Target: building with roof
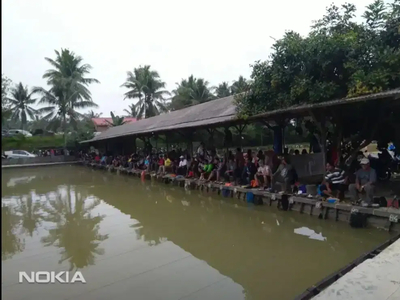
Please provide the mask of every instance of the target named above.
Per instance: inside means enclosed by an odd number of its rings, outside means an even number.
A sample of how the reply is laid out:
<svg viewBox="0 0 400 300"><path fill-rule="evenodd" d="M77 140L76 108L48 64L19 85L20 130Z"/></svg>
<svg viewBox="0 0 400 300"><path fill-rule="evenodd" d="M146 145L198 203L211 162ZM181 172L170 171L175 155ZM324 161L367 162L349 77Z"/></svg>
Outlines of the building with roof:
<svg viewBox="0 0 400 300"><path fill-rule="evenodd" d="M98 132L104 132L111 127L110 124L111 122L112 124L112 119L111 117L109 118L93 118L91 119L95 127L97 133ZM125 116L124 121L127 123L125 124L130 124L136 122L137 120L136 118L126 117Z"/></svg>

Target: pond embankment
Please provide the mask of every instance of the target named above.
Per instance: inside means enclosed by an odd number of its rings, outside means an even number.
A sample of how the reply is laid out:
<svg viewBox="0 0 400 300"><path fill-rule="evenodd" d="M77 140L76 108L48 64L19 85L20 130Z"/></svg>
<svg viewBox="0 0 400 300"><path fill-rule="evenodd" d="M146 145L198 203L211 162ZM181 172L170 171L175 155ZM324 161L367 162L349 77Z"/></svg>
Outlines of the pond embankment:
<svg viewBox="0 0 400 300"><path fill-rule="evenodd" d="M210 192L215 192L225 197L235 197L252 202L257 205L265 204L270 206L274 205L284 211L296 211L303 214L308 214L326 220L342 221L350 223L351 218L362 227L367 226L392 231L400 232L400 209L386 207L374 208L356 206L346 203L330 203L316 199L301 196L267 192L256 189L250 189L237 186L229 186L192 179L182 178L178 179L168 176L161 176L149 173L145 173L144 178L148 180L155 180L169 184L173 184L188 189ZM136 176L140 178L142 175L142 171L134 170L129 170L125 168L107 168L102 165L82 161L78 163L92 168L107 170L111 172L116 172L130 176Z"/></svg>

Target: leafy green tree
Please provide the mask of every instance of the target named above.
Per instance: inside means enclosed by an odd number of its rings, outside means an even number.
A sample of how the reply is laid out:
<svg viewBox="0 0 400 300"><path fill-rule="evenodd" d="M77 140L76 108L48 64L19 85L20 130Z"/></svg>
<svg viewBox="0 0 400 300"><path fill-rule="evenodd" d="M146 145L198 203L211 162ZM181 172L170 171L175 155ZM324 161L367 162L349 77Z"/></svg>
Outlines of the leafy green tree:
<svg viewBox="0 0 400 300"><path fill-rule="evenodd" d="M396 0L392 3L386 4L381 0L377 0L368 6L363 16L365 23L356 23L354 19L356 10L355 6L351 4L342 5L340 9L333 4L321 19L315 22L309 35L304 37L293 31L286 32L283 38L277 41L273 46L270 58L265 62L258 61L252 67L252 81L248 94L237 97L238 109L240 115L250 115L273 109L285 108L294 105L310 103L316 103L377 92L400 87L400 18L400 1Z"/></svg>
<svg viewBox="0 0 400 300"><path fill-rule="evenodd" d="M231 95L232 95L232 88L229 84L228 82L222 82L222 83L218 85L215 89L215 93L217 98L222 98L227 97Z"/></svg>
<svg viewBox="0 0 400 300"><path fill-rule="evenodd" d="M118 126L124 125L127 122L124 119L124 117L121 117L116 115L112 112L110 112L111 118L112 118L112 122L107 121L108 124L113 127Z"/></svg>
<svg viewBox="0 0 400 300"><path fill-rule="evenodd" d="M2 92L1 96L2 104L1 110L2 108L2 125L4 125L5 120L7 120L11 115L10 108L10 104L8 100L8 95L11 87L12 81L3 74L2 75Z"/></svg>
<svg viewBox="0 0 400 300"><path fill-rule="evenodd" d="M170 94L165 88L166 84L161 80L158 72L150 69L151 65L147 65L136 68L135 67L133 72L128 71L126 82L120 86L130 90L124 94L126 99L138 99L138 101L135 105L137 109L137 118L147 118L158 115L163 112L167 111L165 104L165 96Z"/></svg>
<svg viewBox="0 0 400 300"><path fill-rule="evenodd" d="M170 105L170 110L176 110L193 105L210 101L216 99L215 94L214 96L211 90L213 89L209 87L209 82L201 78L197 79L192 75L187 79L182 79L180 83L177 83L177 88L172 91L173 95Z"/></svg>
<svg viewBox="0 0 400 300"><path fill-rule="evenodd" d="M38 111L31 107L31 105L35 104L36 100L32 98L32 93L29 92L28 87L24 87L22 83L19 83L16 87L11 88L10 95L7 99L8 103L10 104L9 109L11 113L11 120L15 122L16 121L20 122L22 129L26 129L26 126L28 121L28 117L33 120Z"/></svg>

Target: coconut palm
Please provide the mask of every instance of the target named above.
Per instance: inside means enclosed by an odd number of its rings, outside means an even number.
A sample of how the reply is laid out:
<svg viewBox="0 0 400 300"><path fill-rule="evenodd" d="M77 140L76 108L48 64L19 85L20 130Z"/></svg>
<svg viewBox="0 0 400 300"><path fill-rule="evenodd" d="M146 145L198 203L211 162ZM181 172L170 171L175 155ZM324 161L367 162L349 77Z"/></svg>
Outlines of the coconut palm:
<svg viewBox="0 0 400 300"><path fill-rule="evenodd" d="M150 69L150 65L146 65L143 67L135 68L133 72L128 71L126 82L120 86L130 90L124 94L126 99L138 99L138 101L135 105L137 108L137 118L148 118L159 114L166 111L164 96L169 95L169 92L165 90L166 83L161 80L158 72Z"/></svg>
<svg viewBox="0 0 400 300"><path fill-rule="evenodd" d="M228 82L222 82L222 83L218 85L215 89L216 97L218 98L222 98L227 97L231 95L232 95L231 87Z"/></svg>
<svg viewBox="0 0 400 300"><path fill-rule="evenodd" d="M249 87L250 81L245 79L243 76L239 76L238 80L234 81L234 82L231 87L231 90L232 94L237 94L248 91Z"/></svg>
<svg viewBox="0 0 400 300"><path fill-rule="evenodd" d="M90 64L83 64L83 58L79 56L67 49L61 49L61 52L55 50L56 56L55 60L46 57L45 59L52 65L54 69L47 70L43 76L44 79L47 79L47 84L52 87L51 91L56 95L63 92L72 90L77 93L73 94L77 99L75 100L83 100L90 101L92 100L90 90L89 92L88 86L93 83L100 83L97 79L84 77L89 74L92 68Z"/></svg>
<svg viewBox="0 0 400 300"><path fill-rule="evenodd" d="M49 230L49 235L41 239L45 246L55 246L62 249L61 254L60 264L68 259L70 266L70 271L74 269L80 269L94 264L95 254L100 255L104 254L104 249L98 247L100 242L106 240L108 235L99 234L99 224L104 218L104 216L92 216L91 211L100 204L100 200L96 199L90 203L85 196L78 192L73 190L69 185L65 191L57 191L55 199L47 200L47 204L44 208L44 220L56 224L55 228Z"/></svg>
<svg viewBox="0 0 400 300"><path fill-rule="evenodd" d="M103 113L96 113L92 110L91 110L87 113L83 115L89 119L96 118L100 118Z"/></svg>
<svg viewBox="0 0 400 300"><path fill-rule="evenodd" d="M35 87L33 92L40 94L41 98L38 104L45 104L50 105L37 110L41 113L47 114L42 118L48 122L47 128L51 129L55 131L60 128L62 128L64 135L64 148L66 145L66 133L68 124L75 128L80 120L85 116L77 111L77 109L93 108L98 106L97 104L90 100L80 100L77 96L79 93L79 85L73 91L63 90L65 91L57 90L53 87L48 91L40 87Z"/></svg>
<svg viewBox="0 0 400 300"><path fill-rule="evenodd" d="M26 85L25 88L21 82L10 90L10 97L7 98L8 103L10 104L11 120L15 122L16 121L20 122L23 130L25 129L27 124L28 118L34 119L36 114L39 112L30 106L36 103L36 99L32 99L33 92L29 93L28 87Z"/></svg>
<svg viewBox="0 0 400 300"><path fill-rule="evenodd" d="M137 118L137 114L138 114L137 108L135 104L132 104L128 106L128 109L124 109L124 112L126 112L128 117Z"/></svg>
<svg viewBox="0 0 400 300"><path fill-rule="evenodd" d="M115 113L111 112L110 113L112 120L112 122L106 121L109 125L113 127L118 126L124 125L126 122L125 120L124 122L124 117L121 117L113 114Z"/></svg>
<svg viewBox="0 0 400 300"><path fill-rule="evenodd" d="M197 79L192 75L187 79L182 79L180 83L177 83L177 88L173 92L173 96L171 100L171 109L174 110L180 109L188 106L206 102L215 99L215 97L212 93L208 82L201 78Z"/></svg>

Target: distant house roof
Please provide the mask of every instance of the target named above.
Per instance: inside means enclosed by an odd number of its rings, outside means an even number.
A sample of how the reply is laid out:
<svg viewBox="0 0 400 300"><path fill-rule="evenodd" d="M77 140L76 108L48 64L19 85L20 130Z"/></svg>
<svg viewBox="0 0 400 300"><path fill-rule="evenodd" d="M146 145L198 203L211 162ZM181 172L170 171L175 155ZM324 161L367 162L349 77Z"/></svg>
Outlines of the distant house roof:
<svg viewBox="0 0 400 300"><path fill-rule="evenodd" d="M109 126L109 123L112 123L112 118L92 118L92 120L95 126ZM130 123L136 122L137 120L136 118L126 117L124 117L124 120L127 124Z"/></svg>

